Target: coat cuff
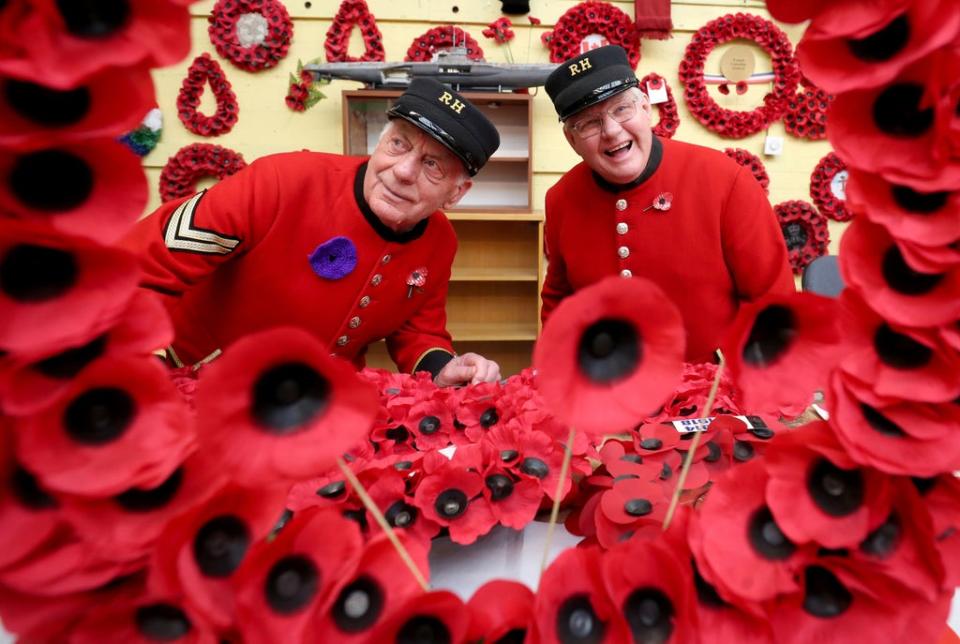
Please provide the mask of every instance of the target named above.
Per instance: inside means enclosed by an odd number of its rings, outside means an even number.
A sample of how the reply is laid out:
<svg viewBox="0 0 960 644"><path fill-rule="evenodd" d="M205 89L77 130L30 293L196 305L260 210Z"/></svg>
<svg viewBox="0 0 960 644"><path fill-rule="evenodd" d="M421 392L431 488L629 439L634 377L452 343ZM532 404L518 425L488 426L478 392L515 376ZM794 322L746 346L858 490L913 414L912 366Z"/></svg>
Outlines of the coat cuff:
<svg viewBox="0 0 960 644"><path fill-rule="evenodd" d="M414 373L421 371L426 371L430 373L432 378L436 378L438 374L455 356L446 350L438 348L434 348L424 352L416 363L412 371Z"/></svg>

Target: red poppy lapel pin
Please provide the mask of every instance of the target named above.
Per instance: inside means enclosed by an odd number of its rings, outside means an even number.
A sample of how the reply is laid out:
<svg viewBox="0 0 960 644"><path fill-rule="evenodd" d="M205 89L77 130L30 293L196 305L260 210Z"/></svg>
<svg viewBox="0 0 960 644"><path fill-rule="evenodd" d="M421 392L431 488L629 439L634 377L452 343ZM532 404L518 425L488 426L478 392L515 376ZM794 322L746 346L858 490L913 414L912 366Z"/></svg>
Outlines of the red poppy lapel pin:
<svg viewBox="0 0 960 644"><path fill-rule="evenodd" d="M645 212L652 209L660 211L667 211L671 209L673 196L671 192L663 192L658 194L651 204L642 210L641 212Z"/></svg>
<svg viewBox="0 0 960 644"><path fill-rule="evenodd" d="M408 291L407 298L412 298L415 289L419 292L423 293L423 288L425 284L428 271L425 267L420 267L411 272L405 281L408 286Z"/></svg>

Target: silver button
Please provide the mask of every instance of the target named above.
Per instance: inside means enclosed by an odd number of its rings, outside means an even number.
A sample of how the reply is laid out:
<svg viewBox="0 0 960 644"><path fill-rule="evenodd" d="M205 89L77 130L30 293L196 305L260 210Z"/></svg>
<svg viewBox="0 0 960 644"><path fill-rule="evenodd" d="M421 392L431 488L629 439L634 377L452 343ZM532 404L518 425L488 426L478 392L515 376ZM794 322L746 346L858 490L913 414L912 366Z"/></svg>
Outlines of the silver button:
<svg viewBox="0 0 960 644"><path fill-rule="evenodd" d="M624 269L620 272L620 276L623 278L631 278L632 276L632 271L628 269Z"/></svg>
<svg viewBox="0 0 960 644"><path fill-rule="evenodd" d="M361 308L365 308L370 304L371 298L368 296L363 296L359 302L359 307Z"/></svg>
<svg viewBox="0 0 960 644"><path fill-rule="evenodd" d="M623 235L627 233L629 229L627 224L625 222L621 222L617 224L616 229L618 234Z"/></svg>
<svg viewBox="0 0 960 644"><path fill-rule="evenodd" d="M345 335L343 335L338 338L336 342L338 346L345 346L349 341L349 337Z"/></svg>
<svg viewBox="0 0 960 644"><path fill-rule="evenodd" d="M615 205L616 209L620 211L622 211L626 209L628 204L626 200L624 199L618 199Z"/></svg>
<svg viewBox="0 0 960 644"><path fill-rule="evenodd" d="M383 256L381 260L382 264L386 264L390 262L392 258L391 254L387 254Z"/></svg>
<svg viewBox="0 0 960 644"><path fill-rule="evenodd" d="M371 283L373 286L377 286L381 283L382 279L382 275L378 274L376 274L371 278Z"/></svg>
<svg viewBox="0 0 960 644"><path fill-rule="evenodd" d="M630 254L629 248L625 246L618 247L618 256L622 259L626 259Z"/></svg>
<svg viewBox="0 0 960 644"><path fill-rule="evenodd" d="M361 317L355 316L349 320L348 325L350 329L355 329L360 326L361 322Z"/></svg>

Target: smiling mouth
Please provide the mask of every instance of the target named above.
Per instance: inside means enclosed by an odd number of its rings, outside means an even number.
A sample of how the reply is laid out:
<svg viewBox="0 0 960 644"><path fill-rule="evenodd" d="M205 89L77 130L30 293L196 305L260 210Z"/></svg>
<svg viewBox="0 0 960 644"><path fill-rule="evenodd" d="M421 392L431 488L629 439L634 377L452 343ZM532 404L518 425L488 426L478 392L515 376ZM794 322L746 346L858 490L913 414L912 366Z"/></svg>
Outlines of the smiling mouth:
<svg viewBox="0 0 960 644"><path fill-rule="evenodd" d="M604 154L609 157L614 157L621 156L627 153L632 147L633 143L632 140L612 148L604 151Z"/></svg>

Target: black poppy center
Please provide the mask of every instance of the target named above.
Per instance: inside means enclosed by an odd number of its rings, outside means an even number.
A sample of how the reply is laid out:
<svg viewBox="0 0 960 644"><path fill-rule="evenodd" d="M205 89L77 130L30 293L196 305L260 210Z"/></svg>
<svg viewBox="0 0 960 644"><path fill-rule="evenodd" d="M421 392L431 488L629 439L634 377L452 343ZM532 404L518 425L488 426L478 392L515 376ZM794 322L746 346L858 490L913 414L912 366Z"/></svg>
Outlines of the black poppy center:
<svg viewBox="0 0 960 644"><path fill-rule="evenodd" d="M796 319L793 311L786 307L778 305L771 305L762 310L757 316L742 351L743 360L754 367L765 367L774 363L789 349L797 334Z"/></svg>
<svg viewBox="0 0 960 644"><path fill-rule="evenodd" d="M295 613L308 605L319 589L320 573L317 567L309 558L299 555L288 555L275 563L270 570L265 581L264 591L267 604L278 613L285 615Z"/></svg>
<svg viewBox="0 0 960 644"><path fill-rule="evenodd" d="M718 609L727 607L728 603L721 598L715 587L706 580L700 573L695 561L691 561L695 589L700 603L705 606Z"/></svg>
<svg viewBox="0 0 960 644"><path fill-rule="evenodd" d="M192 626L190 621L183 611L174 606L161 603L138 607L135 616L135 620L138 632L146 639L161 641L175 641L185 637L190 633Z"/></svg>
<svg viewBox="0 0 960 644"><path fill-rule="evenodd" d="M662 441L657 438L647 438L640 441L640 447L645 450L656 450L660 449L663 445Z"/></svg>
<svg viewBox="0 0 960 644"><path fill-rule="evenodd" d="M636 328L626 321L617 319L603 319L594 323L583 332L579 342L577 359L580 370L588 380L597 383L612 383L627 377L634 372L642 359L642 343Z"/></svg>
<svg viewBox="0 0 960 644"><path fill-rule="evenodd" d="M442 620L432 616L418 615L408 620L398 631L395 640L396 644L449 644L452 640L450 632Z"/></svg>
<svg viewBox="0 0 960 644"><path fill-rule="evenodd" d="M557 612L556 623L557 638L564 644L598 644L603 641L605 625L597 616L591 604L588 596L584 594L578 594L570 597L561 604Z"/></svg>
<svg viewBox="0 0 960 644"><path fill-rule="evenodd" d="M886 365L896 369L903 370L919 369L924 367L934 358L932 349L908 336L895 331L883 322L878 327L874 335L874 348L879 359Z"/></svg>
<svg viewBox="0 0 960 644"><path fill-rule="evenodd" d="M549 467L543 460L535 457L528 457L523 459L520 465L520 470L524 473L539 479L544 479L549 473Z"/></svg>
<svg viewBox="0 0 960 644"><path fill-rule="evenodd" d="M943 274L926 273L914 270L905 261L897 245L891 245L883 257L881 268L883 278L890 288L903 295L919 296L928 293L938 286L943 279Z"/></svg>
<svg viewBox="0 0 960 644"><path fill-rule="evenodd" d="M869 426L880 434L891 437L901 438L907 435L898 425L871 406L861 402L859 405L862 415Z"/></svg>
<svg viewBox="0 0 960 644"><path fill-rule="evenodd" d="M251 534L245 522L234 515L222 515L207 521L196 534L193 544L194 558L201 573L209 577L222 578L230 576L239 566L245 556L251 540Z"/></svg>
<svg viewBox="0 0 960 644"><path fill-rule="evenodd" d="M122 28L130 20L131 8L128 0L56 0L57 7L70 33L80 38L106 38Z"/></svg>
<svg viewBox="0 0 960 644"><path fill-rule="evenodd" d="M733 459L739 462L746 462L752 459L755 455L755 450L751 442L735 440L733 448Z"/></svg>
<svg viewBox="0 0 960 644"><path fill-rule="evenodd" d="M502 450L500 454L502 462L511 462L519 457L519 452L516 450L509 449L507 450Z"/></svg>
<svg viewBox="0 0 960 644"><path fill-rule="evenodd" d="M409 437L409 431L405 426L401 425L396 427L387 429L385 433L386 438L395 442L400 443L405 442Z"/></svg>
<svg viewBox="0 0 960 644"><path fill-rule="evenodd" d="M176 469L163 483L156 487L148 489L132 488L114 497L115 501L124 509L130 512L137 512L141 513L153 511L164 507L172 500L181 487L183 480L183 467Z"/></svg>
<svg viewBox="0 0 960 644"><path fill-rule="evenodd" d="M13 496L25 507L30 510L37 511L57 508L59 502L44 489L32 473L17 465L14 469L10 478L10 485Z"/></svg>
<svg viewBox="0 0 960 644"><path fill-rule="evenodd" d="M385 595L379 584L369 577L362 576L344 588L337 597L331 612L334 622L341 631L349 633L363 632L373 626L382 613L385 605Z"/></svg>
<svg viewBox="0 0 960 644"><path fill-rule="evenodd" d="M63 422L67 434L75 441L84 445L96 446L105 445L118 439L130 426L136 416L136 404L133 398L122 389L111 387L101 387L88 390L74 398L64 411Z"/></svg>
<svg viewBox="0 0 960 644"><path fill-rule="evenodd" d="M781 225L781 231L785 241L788 251L802 251L806 246L809 240L810 231L803 223L796 221L790 221Z"/></svg>
<svg viewBox="0 0 960 644"><path fill-rule="evenodd" d="M625 601L623 608L623 614L631 630L634 642L641 642L647 644L658 644L668 641L674 629L674 608L671 600L661 590L654 588L640 588L632 592Z"/></svg>
<svg viewBox="0 0 960 644"><path fill-rule="evenodd" d="M508 497L512 494L514 487L513 481L507 476L503 474L493 474L485 477L485 484L491 492L491 499L494 501L499 501Z"/></svg>
<svg viewBox="0 0 960 644"><path fill-rule="evenodd" d="M335 481L323 486L316 491L316 495L326 498L334 498L343 494L346 489L345 481Z"/></svg>
<svg viewBox="0 0 960 644"><path fill-rule="evenodd" d="M850 607L853 597L850 591L827 569L817 566L810 566L805 571L805 576L803 609L811 615L821 618L831 618L840 616Z"/></svg>
<svg viewBox="0 0 960 644"><path fill-rule="evenodd" d="M389 506L384 513L384 517L392 527L403 528L408 528L417 520L418 512L416 508L402 500L398 500Z"/></svg>
<svg viewBox="0 0 960 644"><path fill-rule="evenodd" d="M896 514L891 514L886 521L871 532L860 545L860 550L866 554L882 559L886 559L895 551L901 540L902 530L901 522Z"/></svg>
<svg viewBox="0 0 960 644"><path fill-rule="evenodd" d="M446 519L453 519L459 517L466 511L468 504L468 499L465 493L458 489L451 488L443 491L439 494L435 503L435 509L440 516Z"/></svg>
<svg viewBox="0 0 960 644"><path fill-rule="evenodd" d="M50 357L37 362L32 365L33 369L48 377L60 379L68 379L73 377L91 362L102 355L106 347L108 335L104 334L81 346L66 350Z"/></svg>
<svg viewBox="0 0 960 644"><path fill-rule="evenodd" d="M509 631L499 639L495 640L494 644L525 644L527 637L527 630L523 628L516 628Z"/></svg>
<svg viewBox="0 0 960 644"><path fill-rule="evenodd" d="M857 39L848 39L847 44L850 52L857 58L863 61L872 63L885 61L891 59L905 47L910 37L910 25L906 13L900 15L879 30L863 38Z"/></svg>
<svg viewBox="0 0 960 644"><path fill-rule="evenodd" d="M720 447L712 440L707 442L706 446L709 453L704 457L705 462L714 463L719 461L722 456L722 451Z"/></svg>
<svg viewBox="0 0 960 644"><path fill-rule="evenodd" d="M55 213L75 209L85 202L91 195L94 185L93 171L84 159L72 153L57 149L48 149L19 156L12 168L9 177L10 188L15 197L29 207L35 210ZM56 183L51 186L51 177L56 177Z"/></svg>
<svg viewBox="0 0 960 644"><path fill-rule="evenodd" d="M807 480L807 488L816 506L827 514L834 517L841 517L849 515L857 511L862 505L864 501L864 483L862 474L860 470L846 470L838 467L826 459L820 458L810 469Z"/></svg>
<svg viewBox="0 0 960 644"><path fill-rule="evenodd" d="M439 418L435 416L427 416L420 420L418 427L418 431L423 435L432 435L439 431L441 426L441 422Z"/></svg>
<svg viewBox="0 0 960 644"><path fill-rule="evenodd" d="M488 407L481 415L479 421L482 428L487 429L496 424L499 420L499 416L495 407Z"/></svg>
<svg viewBox="0 0 960 644"><path fill-rule="evenodd" d="M70 253L64 250L27 244L19 244L9 249L0 262L0 288L10 298L19 302L37 303L52 299L62 295L76 283L79 270L75 257Z"/></svg>
<svg viewBox="0 0 960 644"><path fill-rule="evenodd" d="M891 136L908 138L921 136L931 128L934 118L934 111L932 107L921 109L920 105L925 90L922 85L911 83L897 83L886 88L874 100L872 111L874 122L879 130Z"/></svg>
<svg viewBox="0 0 960 644"><path fill-rule="evenodd" d="M330 383L319 373L307 364L296 362L290 362L273 367L261 374L253 386L253 401L252 412L254 417L268 432L280 435L294 433L324 411L328 405L331 392Z"/></svg>
<svg viewBox="0 0 960 644"><path fill-rule="evenodd" d="M764 506L754 512L748 524L748 536L752 547L763 558L772 561L785 559L790 557L796 549L795 544L788 539L777 524L768 507Z"/></svg>
<svg viewBox="0 0 960 644"><path fill-rule="evenodd" d="M634 498L626 501L624 505L624 510L628 515L638 517L646 516L652 512L653 506L650 500L642 498Z"/></svg>
<svg viewBox="0 0 960 644"><path fill-rule="evenodd" d="M26 81L8 79L4 85L4 92L7 103L20 117L43 126L58 127L73 125L83 119L89 111L91 102L91 95L88 87L81 87L65 90L57 90Z"/></svg>
<svg viewBox="0 0 960 644"><path fill-rule="evenodd" d="M892 185L891 190L891 196L899 207L913 214L926 215L934 213L942 209L947 203L950 193L945 191L927 193L917 191L905 185Z"/></svg>

